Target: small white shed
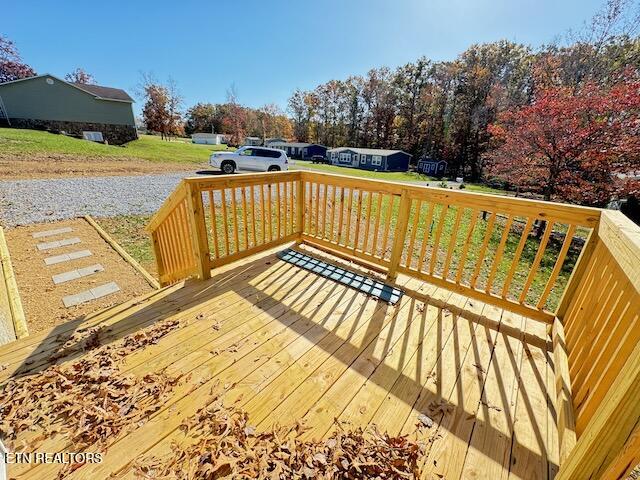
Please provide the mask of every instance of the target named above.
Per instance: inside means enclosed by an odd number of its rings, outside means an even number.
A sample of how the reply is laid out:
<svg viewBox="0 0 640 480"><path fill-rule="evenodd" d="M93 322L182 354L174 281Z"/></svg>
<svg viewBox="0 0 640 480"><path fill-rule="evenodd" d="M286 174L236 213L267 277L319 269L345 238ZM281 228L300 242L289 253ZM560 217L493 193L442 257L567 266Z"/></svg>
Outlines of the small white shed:
<svg viewBox="0 0 640 480"><path fill-rule="evenodd" d="M205 144L218 145L226 143L226 138L224 134L208 133L195 133L191 135L192 143L199 144Z"/></svg>

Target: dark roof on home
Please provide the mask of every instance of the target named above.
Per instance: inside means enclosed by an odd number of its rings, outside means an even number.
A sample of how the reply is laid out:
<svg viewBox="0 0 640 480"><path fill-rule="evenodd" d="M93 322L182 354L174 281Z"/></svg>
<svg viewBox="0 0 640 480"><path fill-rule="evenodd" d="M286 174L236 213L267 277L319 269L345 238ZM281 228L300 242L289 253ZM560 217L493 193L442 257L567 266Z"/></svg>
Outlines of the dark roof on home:
<svg viewBox="0 0 640 480"><path fill-rule="evenodd" d="M339 152L343 151L348 150L354 151L355 153L369 155L375 155L388 156L400 152L410 156L413 156L401 150L379 149L364 148L348 147L339 147L329 150L329 152Z"/></svg>
<svg viewBox="0 0 640 480"><path fill-rule="evenodd" d="M120 89L96 85L88 84L83 84L72 82L67 82L73 85L94 95L103 99L124 101L128 102L132 102L134 101L124 90Z"/></svg>
<svg viewBox="0 0 640 480"><path fill-rule="evenodd" d="M287 147L285 146L303 148L308 146L315 145L323 147L323 145L313 143L295 142L273 142L272 141L271 146L280 146Z"/></svg>

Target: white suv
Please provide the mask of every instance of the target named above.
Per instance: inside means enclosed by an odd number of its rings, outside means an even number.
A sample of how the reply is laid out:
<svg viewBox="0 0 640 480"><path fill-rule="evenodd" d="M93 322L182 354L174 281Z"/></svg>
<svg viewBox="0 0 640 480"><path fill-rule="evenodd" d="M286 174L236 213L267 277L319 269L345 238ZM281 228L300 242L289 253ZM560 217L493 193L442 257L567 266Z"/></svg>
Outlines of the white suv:
<svg viewBox="0 0 640 480"><path fill-rule="evenodd" d="M211 154L209 164L214 168L219 168L224 174L231 174L239 169L243 170L262 171L282 171L288 169L288 159L286 155L283 151L271 148L250 146L246 146L240 148L234 152L215 152Z"/></svg>

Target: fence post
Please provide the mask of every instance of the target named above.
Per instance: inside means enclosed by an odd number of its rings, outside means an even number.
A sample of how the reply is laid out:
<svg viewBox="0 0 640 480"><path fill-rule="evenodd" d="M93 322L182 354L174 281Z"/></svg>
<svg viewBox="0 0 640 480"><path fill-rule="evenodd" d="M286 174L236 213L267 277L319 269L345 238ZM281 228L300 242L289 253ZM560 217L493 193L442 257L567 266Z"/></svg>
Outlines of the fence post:
<svg viewBox="0 0 640 480"><path fill-rule="evenodd" d="M298 182L296 183L297 189L297 229L301 238L304 231L304 222L305 192L305 186L302 174L303 173L299 172L298 177Z"/></svg>
<svg viewBox="0 0 640 480"><path fill-rule="evenodd" d="M199 279L204 280L211 277L210 270L210 264L208 240L207 236L202 197L200 190L194 187L191 182L186 182L186 194L188 205L191 239L191 243L196 264L196 272Z"/></svg>
<svg viewBox="0 0 640 480"><path fill-rule="evenodd" d="M394 281L397 277L397 270L401 260L403 251L404 250L405 240L409 220L411 205L411 201L408 190L402 188L399 207L398 219L395 227L394 236L394 240L391 253L389 270L386 278L390 281ZM393 208L391 204L389 208Z"/></svg>

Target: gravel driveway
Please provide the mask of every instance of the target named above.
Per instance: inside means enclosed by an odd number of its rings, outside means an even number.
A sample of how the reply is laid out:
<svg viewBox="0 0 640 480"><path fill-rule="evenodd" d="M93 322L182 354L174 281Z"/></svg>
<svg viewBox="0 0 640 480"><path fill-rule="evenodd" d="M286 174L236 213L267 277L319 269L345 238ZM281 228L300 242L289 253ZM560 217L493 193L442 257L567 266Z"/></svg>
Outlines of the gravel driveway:
<svg viewBox="0 0 640 480"><path fill-rule="evenodd" d="M0 222L8 226L12 226L65 219L86 215L105 216L113 216L125 214L150 214L156 211L184 176L191 176L195 173L182 172L168 174L133 176L118 176L25 180L0 181Z"/></svg>

